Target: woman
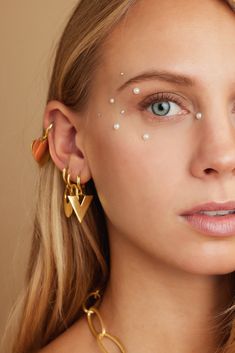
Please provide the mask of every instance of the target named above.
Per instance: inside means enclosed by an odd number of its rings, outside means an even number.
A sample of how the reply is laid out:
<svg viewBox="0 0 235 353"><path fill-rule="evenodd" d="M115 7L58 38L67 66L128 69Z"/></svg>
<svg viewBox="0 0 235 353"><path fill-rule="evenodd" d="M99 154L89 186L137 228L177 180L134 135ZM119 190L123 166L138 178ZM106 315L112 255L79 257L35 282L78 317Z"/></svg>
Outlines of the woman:
<svg viewBox="0 0 235 353"><path fill-rule="evenodd" d="M104 0L94 1L82 0L76 7L59 43L43 121L45 133L32 144L33 155L41 166L36 218L25 293L22 299L19 327L12 353L43 352L69 353L122 352L133 353L172 352L235 353L233 307L235 256L235 171L235 34L234 1L152 0Z"/></svg>

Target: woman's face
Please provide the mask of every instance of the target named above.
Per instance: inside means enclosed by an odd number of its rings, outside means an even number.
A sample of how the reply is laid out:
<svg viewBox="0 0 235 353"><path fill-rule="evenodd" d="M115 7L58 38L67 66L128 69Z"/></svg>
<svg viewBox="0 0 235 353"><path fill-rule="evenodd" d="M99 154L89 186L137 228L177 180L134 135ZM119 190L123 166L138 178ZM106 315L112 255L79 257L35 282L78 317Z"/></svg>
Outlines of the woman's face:
<svg viewBox="0 0 235 353"><path fill-rule="evenodd" d="M224 2L210 0L204 1L182 0L139 1L130 11L127 18L111 33L102 50L103 57L93 81L93 86L85 128L84 150L96 188L107 217L110 234L114 234L139 249L150 258L193 273L220 274L231 272L235 269L235 235L227 237L219 237L206 235L192 228L180 215L184 211L204 202L214 201L221 202L235 199L235 15ZM145 74L144 78L126 84L130 79ZM203 117L200 121L194 118L199 111L203 113ZM142 137L147 134L148 140Z"/></svg>

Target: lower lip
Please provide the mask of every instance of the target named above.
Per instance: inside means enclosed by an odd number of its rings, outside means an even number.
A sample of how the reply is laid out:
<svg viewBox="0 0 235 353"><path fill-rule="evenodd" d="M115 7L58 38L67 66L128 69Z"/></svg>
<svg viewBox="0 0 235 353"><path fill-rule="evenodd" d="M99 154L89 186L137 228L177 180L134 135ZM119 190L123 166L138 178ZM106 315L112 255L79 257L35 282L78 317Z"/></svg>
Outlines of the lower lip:
<svg viewBox="0 0 235 353"><path fill-rule="evenodd" d="M209 216L202 214L192 214L190 215L185 215L182 217L188 221L193 227L194 228L207 235L222 237L228 236L235 235L235 214L231 214L224 216Z"/></svg>

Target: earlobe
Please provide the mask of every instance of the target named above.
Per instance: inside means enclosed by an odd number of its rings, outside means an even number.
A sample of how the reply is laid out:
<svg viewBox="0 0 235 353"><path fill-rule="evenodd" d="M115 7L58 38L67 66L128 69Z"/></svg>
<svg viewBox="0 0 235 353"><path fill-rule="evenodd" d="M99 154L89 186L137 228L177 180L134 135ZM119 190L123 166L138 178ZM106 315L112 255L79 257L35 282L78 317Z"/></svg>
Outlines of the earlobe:
<svg viewBox="0 0 235 353"><path fill-rule="evenodd" d="M86 183L91 177L88 164L82 150L82 137L83 131L82 124L79 124L80 117L76 113L72 111L62 103L54 100L49 102L45 108L44 117L44 126L45 128L54 122L53 127L48 136L49 152L52 159L55 164L61 171L65 168L68 168L72 181L76 181L78 175L81 179L81 183ZM78 139L78 134L81 135Z"/></svg>

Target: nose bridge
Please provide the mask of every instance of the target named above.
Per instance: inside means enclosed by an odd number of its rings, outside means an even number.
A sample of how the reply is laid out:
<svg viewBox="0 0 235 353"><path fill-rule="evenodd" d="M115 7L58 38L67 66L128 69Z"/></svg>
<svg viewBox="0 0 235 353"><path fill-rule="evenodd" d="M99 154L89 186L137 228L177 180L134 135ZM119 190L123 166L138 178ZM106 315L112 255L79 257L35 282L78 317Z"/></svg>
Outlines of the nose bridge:
<svg viewBox="0 0 235 353"><path fill-rule="evenodd" d="M215 105L214 108L208 110L204 115L203 119L200 121L201 125L199 129L201 129L200 137L198 140L198 149L199 147L198 160L200 165L199 169L197 164L197 173L200 169L200 173L207 174L221 174L235 172L235 117L228 114L228 109L220 103Z"/></svg>

